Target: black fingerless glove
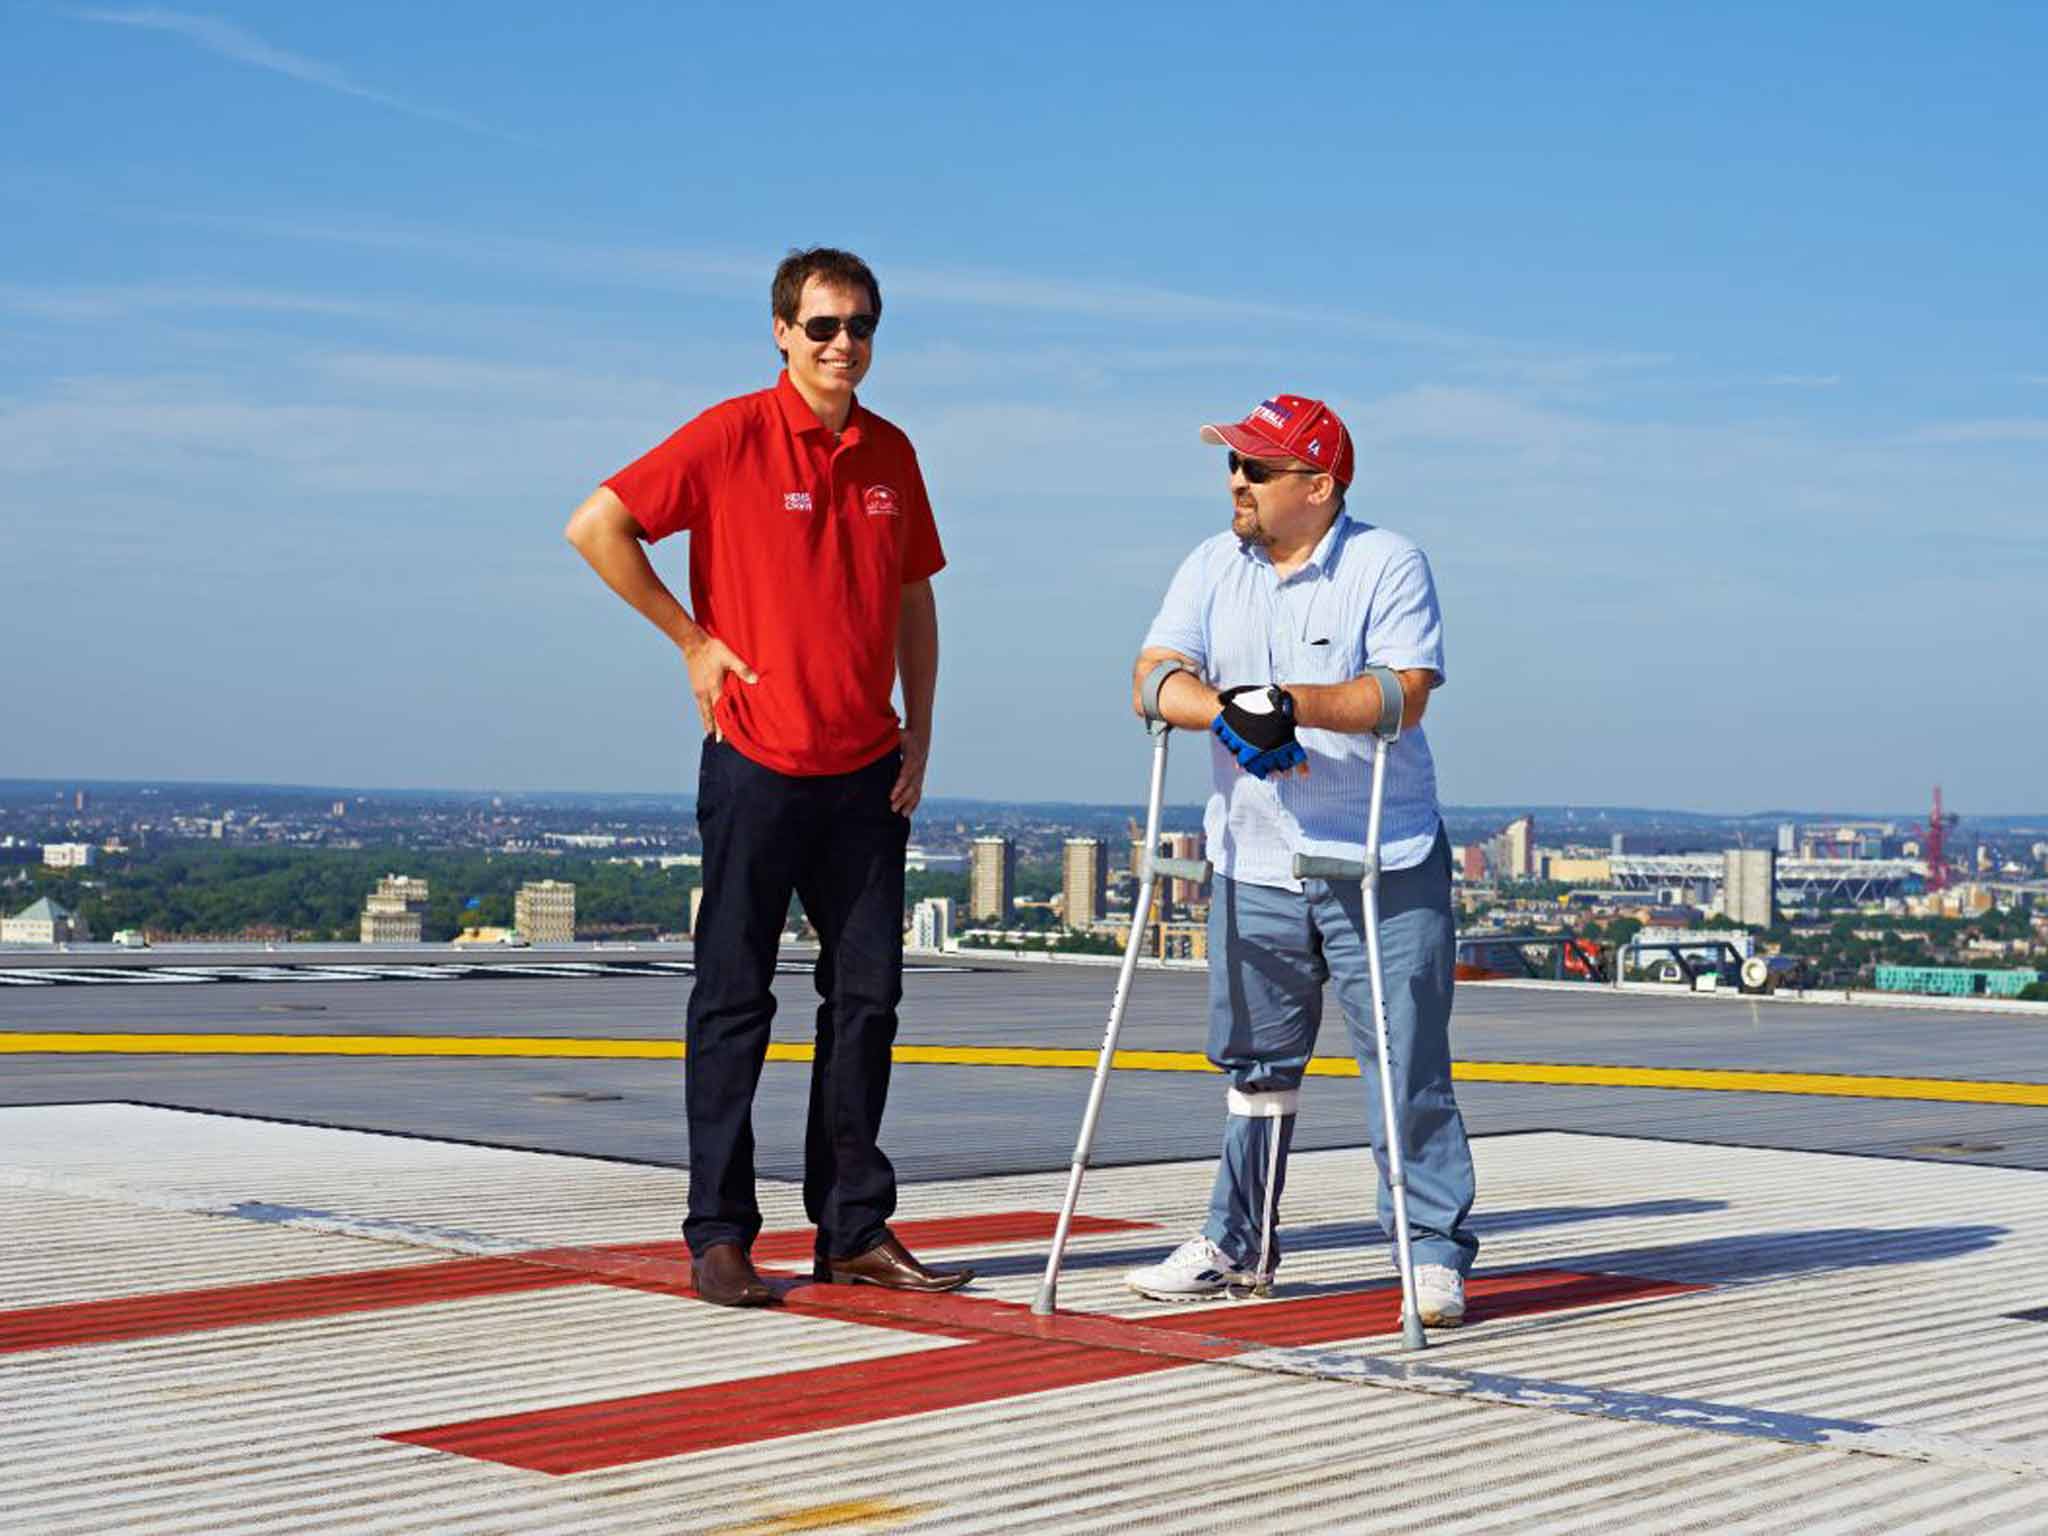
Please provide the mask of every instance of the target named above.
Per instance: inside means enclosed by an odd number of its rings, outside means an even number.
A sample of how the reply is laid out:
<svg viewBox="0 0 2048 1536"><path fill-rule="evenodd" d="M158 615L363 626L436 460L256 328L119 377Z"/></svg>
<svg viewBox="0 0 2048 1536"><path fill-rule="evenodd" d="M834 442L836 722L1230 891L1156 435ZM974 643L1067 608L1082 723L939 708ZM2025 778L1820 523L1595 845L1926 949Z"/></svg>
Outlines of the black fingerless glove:
<svg viewBox="0 0 2048 1536"><path fill-rule="evenodd" d="M1219 696L1222 707L1210 727L1247 773L1262 779L1271 773L1287 771L1306 762L1306 756L1296 737L1293 698L1277 685L1245 685L1224 690Z"/></svg>

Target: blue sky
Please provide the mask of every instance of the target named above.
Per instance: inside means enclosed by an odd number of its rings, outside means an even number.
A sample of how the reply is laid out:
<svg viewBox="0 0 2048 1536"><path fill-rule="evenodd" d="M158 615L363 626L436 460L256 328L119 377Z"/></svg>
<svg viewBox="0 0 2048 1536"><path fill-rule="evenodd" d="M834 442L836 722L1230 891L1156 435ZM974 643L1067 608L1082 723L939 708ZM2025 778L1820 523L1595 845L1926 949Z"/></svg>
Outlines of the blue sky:
<svg viewBox="0 0 2048 1536"><path fill-rule="evenodd" d="M2045 11L2018 6L1349 5L1288 11L1289 36L1249 36L1242 6L875 6L832 18L763 7L342 6L8 6L0 18L0 639L10 656L0 776L176 777L522 788L666 789L694 783L695 721L672 652L595 583L558 534L594 482L710 402L771 382L766 278L790 244L843 243L877 266L888 308L865 398L918 442L952 562L938 582L945 646L933 793L1118 802L1141 793L1143 743L1123 704L1129 659L1177 559L1229 517L1219 456L1194 431L1281 389L1329 397L1359 442L1353 513L1413 534L1430 553L1446 612L1450 675L1428 723L1450 801L1917 809L1936 780L1965 813L2042 809L2048 697L2048 340L2042 322ZM1194 795L1202 750L1182 746L1175 792ZM656 559L681 584L681 540Z"/></svg>

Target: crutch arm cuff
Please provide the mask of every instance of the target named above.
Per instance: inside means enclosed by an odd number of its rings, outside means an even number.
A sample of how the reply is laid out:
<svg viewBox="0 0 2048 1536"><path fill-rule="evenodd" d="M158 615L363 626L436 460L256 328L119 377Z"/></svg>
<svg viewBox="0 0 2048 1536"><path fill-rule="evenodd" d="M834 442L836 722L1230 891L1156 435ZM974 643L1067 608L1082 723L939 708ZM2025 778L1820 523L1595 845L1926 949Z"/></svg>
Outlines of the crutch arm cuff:
<svg viewBox="0 0 2048 1536"><path fill-rule="evenodd" d="M1160 710L1160 694L1165 681L1174 673L1191 671L1185 663L1177 659L1167 658L1157 662L1147 674L1141 687L1141 703L1143 712L1148 723L1167 724Z"/></svg>
<svg viewBox="0 0 2048 1536"><path fill-rule="evenodd" d="M1364 675L1377 685L1379 692L1379 713L1371 733L1382 737L1391 743L1399 738L1405 709L1405 693L1398 673L1386 666L1368 666Z"/></svg>

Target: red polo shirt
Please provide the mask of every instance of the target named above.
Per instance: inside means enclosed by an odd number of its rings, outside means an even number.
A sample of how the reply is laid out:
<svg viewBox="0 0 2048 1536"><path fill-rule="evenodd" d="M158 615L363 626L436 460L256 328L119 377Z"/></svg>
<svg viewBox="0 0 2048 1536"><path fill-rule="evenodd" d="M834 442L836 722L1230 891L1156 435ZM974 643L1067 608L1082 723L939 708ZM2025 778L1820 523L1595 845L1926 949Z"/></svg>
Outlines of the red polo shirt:
<svg viewBox="0 0 2048 1536"><path fill-rule="evenodd" d="M775 387L715 405L605 482L632 512L650 542L689 530L691 606L695 620L753 667L757 683L727 678L715 717L726 739L747 757L779 772L804 776L849 772L874 762L897 746L899 721L891 703L901 588L936 573L945 563L916 455L905 433L856 403L837 442L783 373Z"/></svg>

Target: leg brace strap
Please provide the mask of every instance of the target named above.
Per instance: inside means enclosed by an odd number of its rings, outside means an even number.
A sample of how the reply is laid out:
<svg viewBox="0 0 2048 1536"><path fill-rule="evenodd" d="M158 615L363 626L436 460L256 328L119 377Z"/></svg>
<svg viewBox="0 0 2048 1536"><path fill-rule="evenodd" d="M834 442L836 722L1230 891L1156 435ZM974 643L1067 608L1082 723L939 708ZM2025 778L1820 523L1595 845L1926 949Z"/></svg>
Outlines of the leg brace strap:
<svg viewBox="0 0 2048 1536"><path fill-rule="evenodd" d="M1227 1089L1226 1098L1228 1112L1234 1115L1256 1118L1283 1118L1298 1113L1299 1089L1248 1091L1233 1086Z"/></svg>

